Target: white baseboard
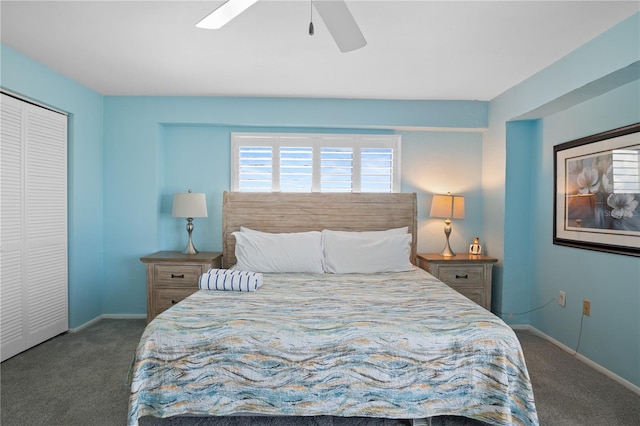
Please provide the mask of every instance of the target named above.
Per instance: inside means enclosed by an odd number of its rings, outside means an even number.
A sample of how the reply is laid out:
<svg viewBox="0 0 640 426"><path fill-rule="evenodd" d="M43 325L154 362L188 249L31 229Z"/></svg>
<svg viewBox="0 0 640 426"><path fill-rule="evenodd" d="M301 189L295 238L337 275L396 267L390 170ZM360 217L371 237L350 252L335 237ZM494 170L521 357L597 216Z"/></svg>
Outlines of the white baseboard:
<svg viewBox="0 0 640 426"><path fill-rule="evenodd" d="M98 316L87 322L77 327L68 329L68 332L73 333L77 332L103 319L146 319L146 314L104 314Z"/></svg>
<svg viewBox="0 0 640 426"><path fill-rule="evenodd" d="M579 360L607 376L640 396L640 387L619 376L611 371L581 354L576 352L574 348L569 347L557 340L535 328L529 325L511 325L512 329L528 331L552 343L568 353L575 356Z"/></svg>
<svg viewBox="0 0 640 426"><path fill-rule="evenodd" d="M103 314L101 317L104 319L144 319L148 318L146 314Z"/></svg>

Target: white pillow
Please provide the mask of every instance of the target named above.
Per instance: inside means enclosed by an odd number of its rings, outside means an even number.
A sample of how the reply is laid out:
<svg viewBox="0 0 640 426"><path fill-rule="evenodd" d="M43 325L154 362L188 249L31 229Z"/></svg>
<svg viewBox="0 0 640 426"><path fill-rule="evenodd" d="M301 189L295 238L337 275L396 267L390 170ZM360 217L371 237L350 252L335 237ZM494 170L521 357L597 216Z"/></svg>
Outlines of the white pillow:
<svg viewBox="0 0 640 426"><path fill-rule="evenodd" d="M238 263L233 268L244 271L284 273L293 272L323 273L322 233L316 231L309 232L291 233L241 232L232 232L236 239L235 255Z"/></svg>
<svg viewBox="0 0 640 426"><path fill-rule="evenodd" d="M334 273L368 273L406 271L413 269L410 260L412 235L407 233L401 234L385 233L372 236L366 235L357 235L361 233L347 233L338 231L322 230L325 272Z"/></svg>

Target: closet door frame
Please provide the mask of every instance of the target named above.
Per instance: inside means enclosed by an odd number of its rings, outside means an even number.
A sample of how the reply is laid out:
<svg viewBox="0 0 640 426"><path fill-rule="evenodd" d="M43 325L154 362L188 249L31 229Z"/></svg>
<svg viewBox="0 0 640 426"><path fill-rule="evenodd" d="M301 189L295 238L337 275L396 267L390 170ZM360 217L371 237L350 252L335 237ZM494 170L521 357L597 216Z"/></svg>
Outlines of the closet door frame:
<svg viewBox="0 0 640 426"><path fill-rule="evenodd" d="M0 239L0 289L2 293L1 325L2 333L1 360L5 360L10 357L68 330L68 252L67 173L67 119L66 115L2 93L2 139L0 177L0 228L2 232Z"/></svg>

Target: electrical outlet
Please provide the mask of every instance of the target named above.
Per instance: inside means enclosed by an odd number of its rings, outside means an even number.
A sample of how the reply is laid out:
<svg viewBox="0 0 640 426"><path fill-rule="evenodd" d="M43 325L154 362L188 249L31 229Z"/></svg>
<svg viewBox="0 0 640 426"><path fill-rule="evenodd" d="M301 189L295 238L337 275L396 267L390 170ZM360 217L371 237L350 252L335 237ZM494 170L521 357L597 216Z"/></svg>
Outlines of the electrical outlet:
<svg viewBox="0 0 640 426"><path fill-rule="evenodd" d="M566 305L566 298L565 291L559 291L558 299L558 303L561 307L565 307Z"/></svg>
<svg viewBox="0 0 640 426"><path fill-rule="evenodd" d="M590 316L590 301L586 299L584 299L583 302L583 315L588 316Z"/></svg>

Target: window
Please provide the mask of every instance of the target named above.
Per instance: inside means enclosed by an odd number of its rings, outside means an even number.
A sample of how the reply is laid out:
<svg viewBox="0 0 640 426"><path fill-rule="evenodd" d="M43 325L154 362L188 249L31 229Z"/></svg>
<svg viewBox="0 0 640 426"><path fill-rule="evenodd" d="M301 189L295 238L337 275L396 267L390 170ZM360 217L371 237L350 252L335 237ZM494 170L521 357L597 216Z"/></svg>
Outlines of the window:
<svg viewBox="0 0 640 426"><path fill-rule="evenodd" d="M400 135L312 134L261 133L232 133L232 191L248 192L400 192Z"/></svg>

